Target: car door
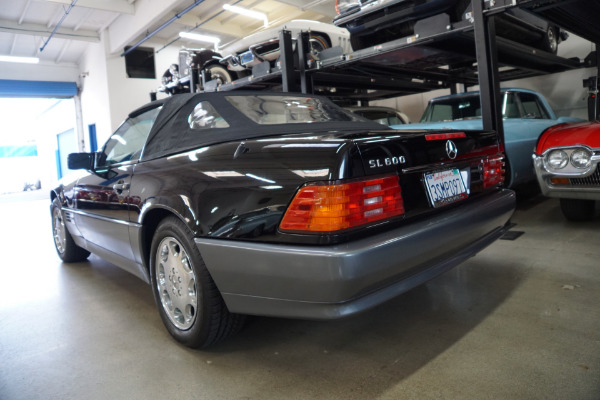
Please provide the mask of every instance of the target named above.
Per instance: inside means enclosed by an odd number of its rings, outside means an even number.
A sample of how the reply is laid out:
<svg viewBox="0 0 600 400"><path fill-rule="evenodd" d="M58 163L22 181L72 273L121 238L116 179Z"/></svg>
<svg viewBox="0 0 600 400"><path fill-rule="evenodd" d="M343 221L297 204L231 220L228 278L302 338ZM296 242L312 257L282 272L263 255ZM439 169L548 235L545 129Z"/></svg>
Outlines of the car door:
<svg viewBox="0 0 600 400"><path fill-rule="evenodd" d="M533 150L541 133L551 125L556 124L556 120L551 118L550 112L535 93L511 91L506 93L504 104L504 116L505 147L515 181L513 184L529 181L535 178L532 159Z"/></svg>
<svg viewBox="0 0 600 400"><path fill-rule="evenodd" d="M133 260L133 254L129 238L129 191L133 174L133 170L139 159L151 128L161 107L157 107L127 119L108 140L100 152L96 154L96 159L93 173L80 178L73 189L73 208L77 210L76 217L76 224L85 239L94 246L94 251L99 253L110 252L128 260Z"/></svg>

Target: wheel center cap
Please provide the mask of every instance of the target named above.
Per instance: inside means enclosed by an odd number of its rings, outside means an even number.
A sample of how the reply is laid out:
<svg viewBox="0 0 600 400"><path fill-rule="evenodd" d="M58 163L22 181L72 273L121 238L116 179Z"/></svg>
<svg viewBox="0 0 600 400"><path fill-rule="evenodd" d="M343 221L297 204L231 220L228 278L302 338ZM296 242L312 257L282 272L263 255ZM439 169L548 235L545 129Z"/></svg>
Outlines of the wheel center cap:
<svg viewBox="0 0 600 400"><path fill-rule="evenodd" d="M169 280L172 284L172 294L181 297L181 287L182 279L178 272L175 268L172 268L171 273L169 276Z"/></svg>

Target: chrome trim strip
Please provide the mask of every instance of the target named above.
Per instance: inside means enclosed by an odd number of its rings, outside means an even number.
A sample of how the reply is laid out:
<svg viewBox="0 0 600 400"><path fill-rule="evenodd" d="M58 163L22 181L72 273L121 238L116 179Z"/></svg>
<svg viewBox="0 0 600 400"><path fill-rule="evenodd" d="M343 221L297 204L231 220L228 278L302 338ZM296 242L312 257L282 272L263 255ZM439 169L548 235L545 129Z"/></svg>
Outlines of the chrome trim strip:
<svg viewBox="0 0 600 400"><path fill-rule="evenodd" d="M88 213L84 211L75 209L67 208L62 207L61 210L65 212L71 212L80 215L101 220L108 222L116 223L136 228L140 228L142 225L138 223L127 221L111 218L95 214Z"/></svg>

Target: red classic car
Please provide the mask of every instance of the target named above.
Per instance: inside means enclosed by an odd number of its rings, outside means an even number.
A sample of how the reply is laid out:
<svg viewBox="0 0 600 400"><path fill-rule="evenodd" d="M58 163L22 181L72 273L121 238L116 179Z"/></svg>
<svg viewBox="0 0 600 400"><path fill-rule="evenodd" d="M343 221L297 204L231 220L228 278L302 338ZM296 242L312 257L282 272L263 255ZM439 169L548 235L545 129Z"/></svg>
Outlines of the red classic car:
<svg viewBox="0 0 600 400"><path fill-rule="evenodd" d="M577 221L588 220L594 217L595 209L595 202L600 199L600 169L598 165L600 161L600 121L557 125L546 130L540 137L533 157L537 178L543 194L550 197L560 198L561 209L567 219Z"/></svg>

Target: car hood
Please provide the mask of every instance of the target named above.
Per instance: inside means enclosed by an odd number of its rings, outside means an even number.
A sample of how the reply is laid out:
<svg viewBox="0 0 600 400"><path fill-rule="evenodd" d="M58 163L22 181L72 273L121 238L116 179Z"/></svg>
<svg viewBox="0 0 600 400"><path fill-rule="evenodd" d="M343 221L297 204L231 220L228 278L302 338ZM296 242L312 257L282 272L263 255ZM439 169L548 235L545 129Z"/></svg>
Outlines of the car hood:
<svg viewBox="0 0 600 400"><path fill-rule="evenodd" d="M296 38L301 31L317 31L325 33L331 36L349 37L348 30L333 25L317 21L309 20L292 20L280 26L263 30L248 36L233 43L225 47L220 52L225 56L248 50L249 46L267 41L273 39L278 39L280 31L284 29L291 31L292 38Z"/></svg>
<svg viewBox="0 0 600 400"><path fill-rule="evenodd" d="M586 145L592 148L600 148L600 121L588 122L573 123L557 125L545 131L543 135L541 136L536 149L536 153L540 155L549 148L579 145Z"/></svg>

